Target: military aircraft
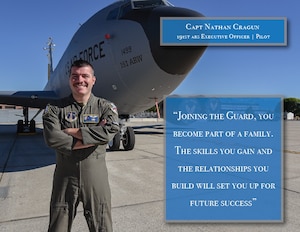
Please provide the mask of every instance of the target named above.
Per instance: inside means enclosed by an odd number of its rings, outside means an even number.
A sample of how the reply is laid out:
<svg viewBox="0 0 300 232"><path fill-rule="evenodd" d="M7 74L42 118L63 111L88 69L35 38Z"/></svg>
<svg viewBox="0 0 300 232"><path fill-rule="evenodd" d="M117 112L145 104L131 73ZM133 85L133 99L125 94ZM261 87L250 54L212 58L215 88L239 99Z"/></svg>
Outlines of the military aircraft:
<svg viewBox="0 0 300 232"><path fill-rule="evenodd" d="M68 84L68 78L72 62L79 59L88 60L94 67L97 80L92 92L97 96L103 97L115 103L118 109L120 120L120 132L109 145L111 150L119 149L121 142L125 150L130 150L134 148L135 140L134 130L130 127L126 127L124 122L132 114L146 110L152 107L155 103L163 100L164 96L170 94L184 79L202 55L206 48L202 46L160 46L160 17L203 17L203 15L190 9L176 7L165 0L122 0L114 3L97 12L82 25L74 35L55 69L52 68L52 58L49 64L50 69L48 82L42 91L19 91L10 93L6 92L0 92L0 103L5 104L23 106L24 120L19 120L17 126L17 132L35 131L35 116L29 120L28 107L39 108L40 112L45 108L46 104L71 94ZM50 40L49 49L51 50L52 43Z"/></svg>

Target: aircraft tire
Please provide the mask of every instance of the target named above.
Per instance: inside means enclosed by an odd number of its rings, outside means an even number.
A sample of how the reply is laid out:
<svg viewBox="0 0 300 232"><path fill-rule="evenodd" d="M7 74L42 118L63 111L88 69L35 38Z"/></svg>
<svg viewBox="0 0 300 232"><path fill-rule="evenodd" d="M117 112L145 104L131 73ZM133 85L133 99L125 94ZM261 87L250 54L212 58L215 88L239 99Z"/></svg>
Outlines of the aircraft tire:
<svg viewBox="0 0 300 232"><path fill-rule="evenodd" d="M17 133L20 133L24 132L24 124L23 120L18 120L17 125Z"/></svg>
<svg viewBox="0 0 300 232"><path fill-rule="evenodd" d="M118 132L114 137L112 141L110 141L108 145L109 145L109 149L112 151L114 151L119 150L120 146L120 139L121 141L120 137L120 133Z"/></svg>
<svg viewBox="0 0 300 232"><path fill-rule="evenodd" d="M36 125L34 120L32 120L30 121L29 130L31 133L35 133L36 131Z"/></svg>
<svg viewBox="0 0 300 232"><path fill-rule="evenodd" d="M124 135L124 137L122 141L123 146L126 151L131 150L134 148L135 142L135 136L134 131L132 127L127 127L126 131Z"/></svg>

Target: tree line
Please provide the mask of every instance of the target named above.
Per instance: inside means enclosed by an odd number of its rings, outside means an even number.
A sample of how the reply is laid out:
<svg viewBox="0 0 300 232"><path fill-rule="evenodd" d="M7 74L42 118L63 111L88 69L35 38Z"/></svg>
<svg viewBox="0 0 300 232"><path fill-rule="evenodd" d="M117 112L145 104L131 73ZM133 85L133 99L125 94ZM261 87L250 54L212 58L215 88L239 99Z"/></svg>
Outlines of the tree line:
<svg viewBox="0 0 300 232"><path fill-rule="evenodd" d="M285 112L290 112L294 113L295 116L300 116L300 99L296 98L285 98L284 101L283 105L284 111Z"/></svg>

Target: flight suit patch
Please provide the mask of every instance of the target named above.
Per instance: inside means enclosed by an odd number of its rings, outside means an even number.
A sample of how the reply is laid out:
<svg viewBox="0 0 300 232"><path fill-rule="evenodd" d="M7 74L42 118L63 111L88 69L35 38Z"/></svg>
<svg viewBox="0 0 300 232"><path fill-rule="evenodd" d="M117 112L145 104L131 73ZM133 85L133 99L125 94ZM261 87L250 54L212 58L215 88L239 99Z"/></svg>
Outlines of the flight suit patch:
<svg viewBox="0 0 300 232"><path fill-rule="evenodd" d="M83 117L83 123L95 123L95 124L99 123L99 116L95 114L84 114Z"/></svg>
<svg viewBox="0 0 300 232"><path fill-rule="evenodd" d="M43 113L43 115L47 115L49 112L49 105L47 105Z"/></svg>
<svg viewBox="0 0 300 232"><path fill-rule="evenodd" d="M115 104L114 103L110 103L110 107L113 113L114 112L116 114L118 114L117 108Z"/></svg>
<svg viewBox="0 0 300 232"><path fill-rule="evenodd" d="M71 122L72 122L76 121L78 117L77 118L77 113L75 112L68 112L66 116L65 117L66 121Z"/></svg>

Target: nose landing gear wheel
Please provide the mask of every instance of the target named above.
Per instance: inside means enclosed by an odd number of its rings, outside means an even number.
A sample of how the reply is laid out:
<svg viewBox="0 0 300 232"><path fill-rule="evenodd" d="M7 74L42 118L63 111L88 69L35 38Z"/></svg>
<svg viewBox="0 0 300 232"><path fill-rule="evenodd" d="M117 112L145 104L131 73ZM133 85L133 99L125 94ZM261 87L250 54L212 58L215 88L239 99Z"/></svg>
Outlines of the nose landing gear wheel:
<svg viewBox="0 0 300 232"><path fill-rule="evenodd" d="M108 145L109 145L109 149L112 151L116 151L119 150L120 144L120 133L118 132L114 137L112 141L110 141Z"/></svg>
<svg viewBox="0 0 300 232"><path fill-rule="evenodd" d="M109 148L109 150L114 151L118 151L120 148L120 144L122 139L122 144L124 148L125 151L128 151L133 149L135 144L135 136L134 131L132 127L122 127L121 132L118 132L114 137L108 144Z"/></svg>
<svg viewBox="0 0 300 232"><path fill-rule="evenodd" d="M134 148L135 142L135 136L134 131L132 127L127 127L127 128L123 136L123 138L122 142L123 146L126 151L131 150Z"/></svg>

